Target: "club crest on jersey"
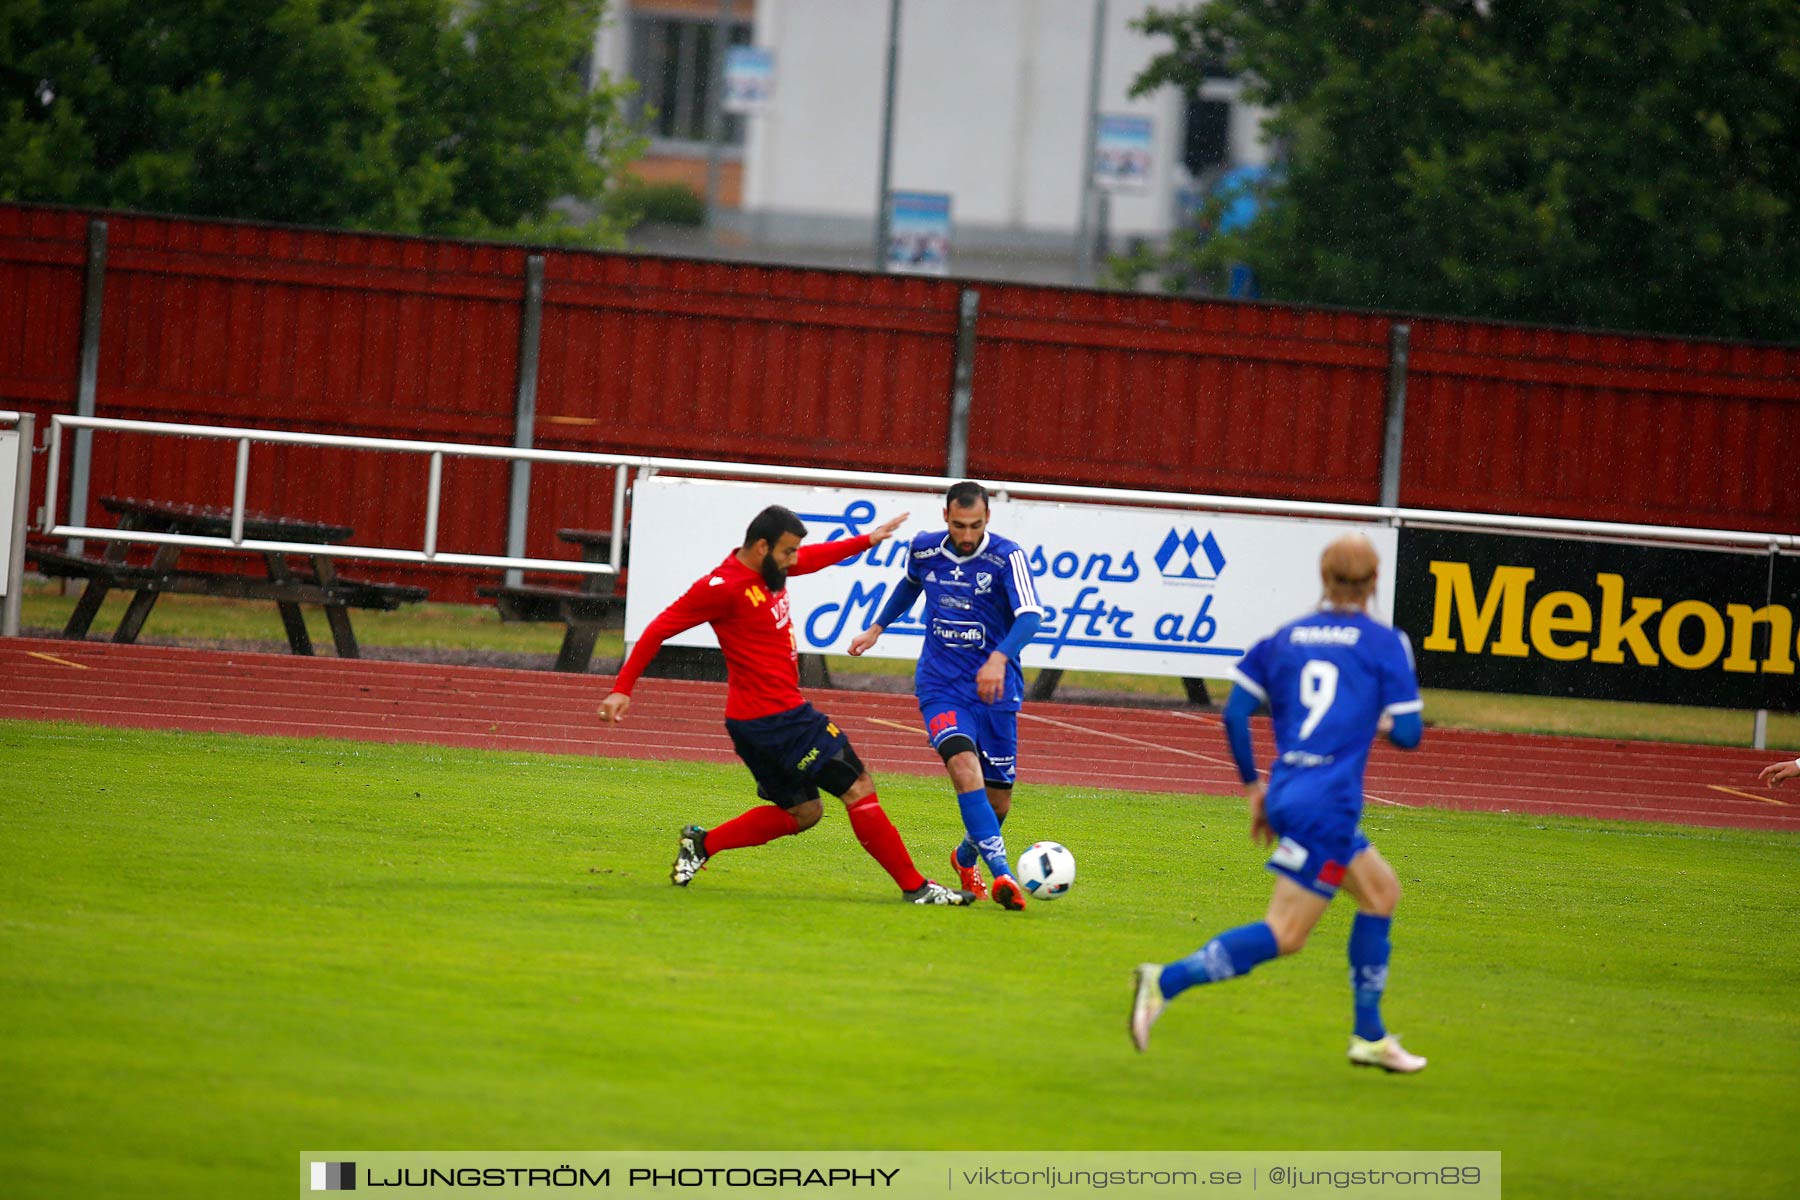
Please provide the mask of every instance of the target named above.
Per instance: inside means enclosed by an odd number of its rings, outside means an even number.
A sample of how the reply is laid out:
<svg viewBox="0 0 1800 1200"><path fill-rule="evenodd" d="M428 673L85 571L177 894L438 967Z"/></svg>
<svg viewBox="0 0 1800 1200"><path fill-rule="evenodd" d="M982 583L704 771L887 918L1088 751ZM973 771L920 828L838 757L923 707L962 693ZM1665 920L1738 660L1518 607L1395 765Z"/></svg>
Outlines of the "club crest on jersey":
<svg viewBox="0 0 1800 1200"><path fill-rule="evenodd" d="M992 574L987 572L977 572L976 577L976 594L987 594L991 591L993 580Z"/></svg>

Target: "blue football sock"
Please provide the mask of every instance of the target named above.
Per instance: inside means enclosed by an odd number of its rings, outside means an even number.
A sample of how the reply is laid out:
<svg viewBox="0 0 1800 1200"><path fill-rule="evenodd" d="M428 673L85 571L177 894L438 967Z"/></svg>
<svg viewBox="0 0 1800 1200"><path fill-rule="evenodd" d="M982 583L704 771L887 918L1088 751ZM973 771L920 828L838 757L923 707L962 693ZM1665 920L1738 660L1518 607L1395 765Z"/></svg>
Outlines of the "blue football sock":
<svg viewBox="0 0 1800 1200"><path fill-rule="evenodd" d="M975 843L993 876L997 877L1011 873L999 824L984 787L958 794L958 801L968 838Z"/></svg>
<svg viewBox="0 0 1800 1200"><path fill-rule="evenodd" d="M1278 956L1278 947L1274 933L1268 923L1260 922L1238 927L1220 934L1190 956L1165 966L1159 979L1164 999L1170 999L1192 986L1225 980L1247 973L1257 965Z"/></svg>
<svg viewBox="0 0 1800 1200"><path fill-rule="evenodd" d="M956 848L955 857L957 864L965 869L973 868L980 857L980 851L974 841L966 837ZM1007 814L996 814L997 825L1003 826Z"/></svg>
<svg viewBox="0 0 1800 1200"><path fill-rule="evenodd" d="M1391 948L1389 934L1392 918L1358 912L1354 919L1348 947L1351 983L1354 992L1355 1032L1357 1036L1372 1041L1381 1039L1386 1033L1380 1014L1380 1003L1385 987Z"/></svg>

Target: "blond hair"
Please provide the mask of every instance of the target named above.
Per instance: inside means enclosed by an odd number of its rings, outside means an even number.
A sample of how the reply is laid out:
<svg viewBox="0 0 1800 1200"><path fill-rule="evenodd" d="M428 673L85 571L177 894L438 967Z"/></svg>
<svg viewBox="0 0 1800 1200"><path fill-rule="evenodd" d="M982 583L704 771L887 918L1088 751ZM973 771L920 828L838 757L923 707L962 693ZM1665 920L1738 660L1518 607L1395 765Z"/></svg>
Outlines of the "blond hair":
<svg viewBox="0 0 1800 1200"><path fill-rule="evenodd" d="M1379 559L1373 543L1364 534L1352 533L1340 537L1327 546L1321 557L1320 568L1326 603L1335 606L1364 606L1375 590Z"/></svg>

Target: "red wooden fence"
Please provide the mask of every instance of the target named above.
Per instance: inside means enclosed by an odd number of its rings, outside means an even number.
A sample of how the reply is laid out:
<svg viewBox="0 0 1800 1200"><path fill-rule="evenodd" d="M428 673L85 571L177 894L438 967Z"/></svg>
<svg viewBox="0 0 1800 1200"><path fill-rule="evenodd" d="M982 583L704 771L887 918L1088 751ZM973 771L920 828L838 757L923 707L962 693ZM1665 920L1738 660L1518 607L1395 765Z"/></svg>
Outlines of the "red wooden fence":
<svg viewBox="0 0 1800 1200"><path fill-rule="evenodd" d="M520 247L0 204L0 407L72 413L78 388L86 243L90 219L108 225L96 412L106 416L500 444L512 441L528 251ZM546 249L534 445L939 474L945 463L961 283L856 273ZM1374 503L1378 494L1391 315L981 282L968 467L978 477ZM1800 489L1787 485L1800 447L1800 349L1414 318L1400 502L1406 505L1785 531L1800 529ZM357 526L359 541L417 547L423 539L424 459L327 450L257 449L249 505ZM229 445L96 436L91 492L226 504L232 484ZM454 460L446 464L440 548L498 554L506 542L508 467ZM611 476L592 469L535 466L528 554L572 558L553 530L610 523ZM358 573L427 584L442 598L465 598L491 573L359 564Z"/></svg>

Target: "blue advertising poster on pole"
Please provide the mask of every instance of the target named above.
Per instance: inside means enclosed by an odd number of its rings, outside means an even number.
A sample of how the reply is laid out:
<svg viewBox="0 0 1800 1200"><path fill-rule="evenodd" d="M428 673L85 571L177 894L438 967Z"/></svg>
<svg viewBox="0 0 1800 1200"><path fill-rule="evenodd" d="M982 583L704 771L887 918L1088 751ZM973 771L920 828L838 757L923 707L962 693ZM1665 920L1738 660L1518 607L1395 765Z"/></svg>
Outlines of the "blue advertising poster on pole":
<svg viewBox="0 0 1800 1200"><path fill-rule="evenodd" d="M1093 177L1097 186L1110 191L1144 191L1148 189L1151 170L1152 120L1146 116L1103 114L1098 118Z"/></svg>
<svg viewBox="0 0 1800 1200"><path fill-rule="evenodd" d="M886 258L890 272L941 275L948 273L951 236L951 197L948 193L890 192L890 219Z"/></svg>
<svg viewBox="0 0 1800 1200"><path fill-rule="evenodd" d="M733 46L728 49L725 64L723 104L724 111L740 114L762 112L773 95L773 52L766 48L747 46Z"/></svg>

